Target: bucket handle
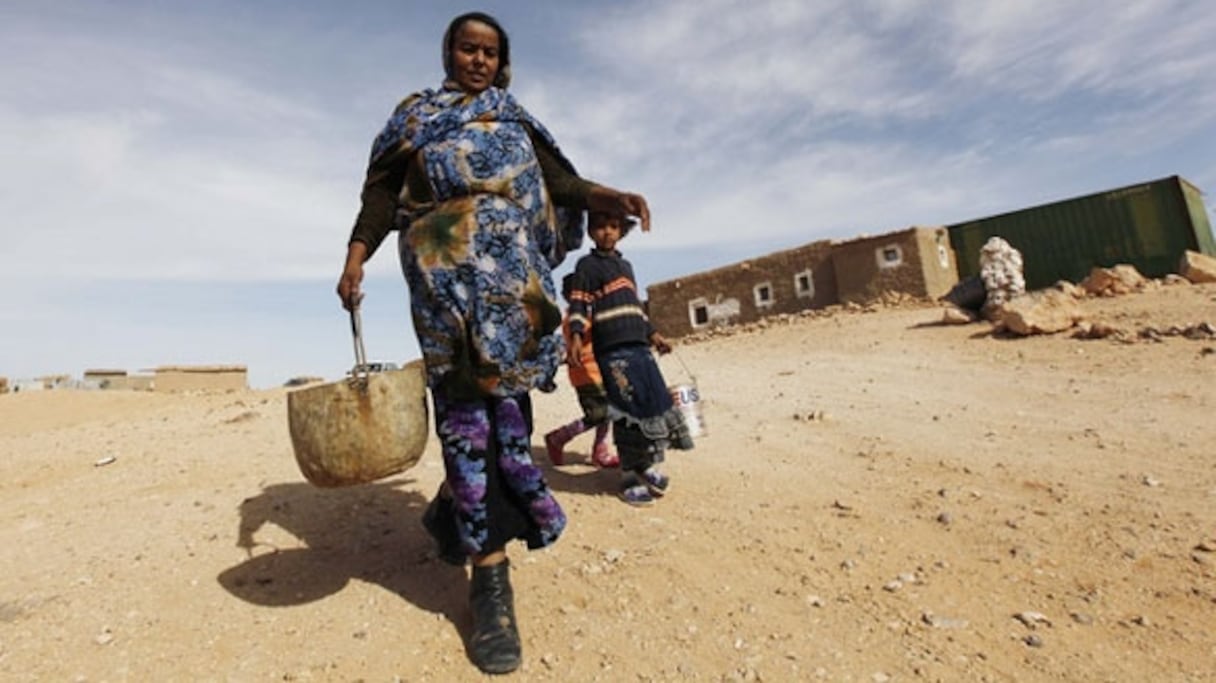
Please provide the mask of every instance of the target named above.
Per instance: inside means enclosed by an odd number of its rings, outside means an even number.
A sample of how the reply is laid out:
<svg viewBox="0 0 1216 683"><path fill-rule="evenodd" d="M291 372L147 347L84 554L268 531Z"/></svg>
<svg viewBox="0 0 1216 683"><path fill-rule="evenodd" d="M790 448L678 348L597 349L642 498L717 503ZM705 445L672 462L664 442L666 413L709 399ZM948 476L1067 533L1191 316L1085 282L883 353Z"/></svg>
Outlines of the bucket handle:
<svg viewBox="0 0 1216 683"><path fill-rule="evenodd" d="M362 333L362 323L358 305L350 307L350 321L356 362L350 373L352 383L365 387L370 371L366 361L366 355Z"/></svg>
<svg viewBox="0 0 1216 683"><path fill-rule="evenodd" d="M673 346L671 353L675 357L682 367L692 384L696 385L696 379L686 363L684 361L680 354L676 352L675 348Z"/></svg>

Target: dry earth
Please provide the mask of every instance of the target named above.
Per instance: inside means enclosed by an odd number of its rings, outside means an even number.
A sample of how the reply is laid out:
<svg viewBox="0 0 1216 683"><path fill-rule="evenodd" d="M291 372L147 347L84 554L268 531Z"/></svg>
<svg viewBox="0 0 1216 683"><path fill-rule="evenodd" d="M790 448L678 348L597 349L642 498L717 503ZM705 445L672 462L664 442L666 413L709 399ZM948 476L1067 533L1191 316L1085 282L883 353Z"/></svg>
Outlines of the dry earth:
<svg viewBox="0 0 1216 683"><path fill-rule="evenodd" d="M987 324L942 327L932 306L804 318L682 347L661 362L673 384L694 372L709 430L694 452L670 454L673 493L650 509L630 509L612 495L617 475L583 465L590 435L573 443L570 464L548 474L572 521L566 536L549 551L511 549L525 657L520 680L1143 681L1216 680L1216 340L1167 336L1156 342L1081 341L1065 335L994 339ZM203 395L63 391L0 396L0 679L15 681L445 681L482 679L466 658L461 636L468 628L463 572L438 562L417 519L442 474L434 437L422 462L404 475L374 485L322 491L302 481L286 431L284 390ZM1216 321L1216 285L1174 285L1083 304L1091 317L1131 329ZM542 429L574 417L577 405L566 387L536 401Z"/></svg>

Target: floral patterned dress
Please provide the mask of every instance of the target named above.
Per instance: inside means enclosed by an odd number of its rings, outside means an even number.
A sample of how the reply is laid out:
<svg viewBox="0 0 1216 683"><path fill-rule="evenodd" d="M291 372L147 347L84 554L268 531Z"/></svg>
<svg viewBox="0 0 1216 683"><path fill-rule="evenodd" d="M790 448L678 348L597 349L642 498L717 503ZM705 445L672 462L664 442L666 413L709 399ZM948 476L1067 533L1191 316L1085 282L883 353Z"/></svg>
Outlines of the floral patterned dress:
<svg viewBox="0 0 1216 683"><path fill-rule="evenodd" d="M410 197L408 182L401 198L400 255L411 298L411 311L436 409L436 429L442 441L451 505L460 548L469 555L496 550L509 538L524 538L530 547L545 546L557 538L567 521L530 454L531 419L527 391L551 386L565 354L551 270L581 239L581 213L555 208L549 198L533 144L534 137L556 151L551 135L504 90L493 87L475 95L447 86L415 94L403 101L373 145L372 164L390 155L422 165L431 196Z"/></svg>

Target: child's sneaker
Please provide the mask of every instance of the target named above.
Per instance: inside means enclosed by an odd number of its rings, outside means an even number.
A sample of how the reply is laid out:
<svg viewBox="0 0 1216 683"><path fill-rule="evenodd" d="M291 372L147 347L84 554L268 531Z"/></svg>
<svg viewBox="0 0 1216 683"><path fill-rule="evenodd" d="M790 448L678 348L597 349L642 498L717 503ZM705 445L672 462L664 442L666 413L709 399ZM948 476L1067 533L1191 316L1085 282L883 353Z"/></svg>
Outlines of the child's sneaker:
<svg viewBox="0 0 1216 683"><path fill-rule="evenodd" d="M614 468L619 467L619 458L617 454L612 452L606 443L602 443L594 446L592 454L592 460L595 465L602 468Z"/></svg>
<svg viewBox="0 0 1216 683"><path fill-rule="evenodd" d="M652 466L641 473L641 478L649 492L654 497L662 497L668 490L670 481L668 476L659 471L657 468Z"/></svg>
<svg viewBox="0 0 1216 683"><path fill-rule="evenodd" d="M564 441L560 440L559 429L546 434L544 438L549 459L554 466L560 466L564 465Z"/></svg>
<svg viewBox="0 0 1216 683"><path fill-rule="evenodd" d="M631 476L623 480L620 491L618 495L625 502L634 506L646 506L654 503L654 498L649 488L636 477Z"/></svg>

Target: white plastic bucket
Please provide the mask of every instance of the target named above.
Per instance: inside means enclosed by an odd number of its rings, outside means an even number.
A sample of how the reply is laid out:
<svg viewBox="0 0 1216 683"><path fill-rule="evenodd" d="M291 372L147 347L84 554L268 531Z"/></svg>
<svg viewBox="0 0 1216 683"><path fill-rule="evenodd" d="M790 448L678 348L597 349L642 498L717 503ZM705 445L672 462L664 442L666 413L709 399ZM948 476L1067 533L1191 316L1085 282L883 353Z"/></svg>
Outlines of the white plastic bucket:
<svg viewBox="0 0 1216 683"><path fill-rule="evenodd" d="M700 404L700 394L695 384L677 384L669 387L669 392L675 405L683 415L687 424L691 436L695 438L706 435L707 431Z"/></svg>

